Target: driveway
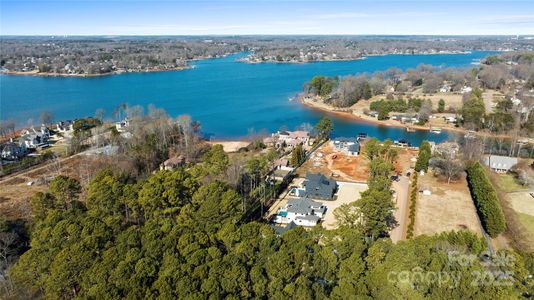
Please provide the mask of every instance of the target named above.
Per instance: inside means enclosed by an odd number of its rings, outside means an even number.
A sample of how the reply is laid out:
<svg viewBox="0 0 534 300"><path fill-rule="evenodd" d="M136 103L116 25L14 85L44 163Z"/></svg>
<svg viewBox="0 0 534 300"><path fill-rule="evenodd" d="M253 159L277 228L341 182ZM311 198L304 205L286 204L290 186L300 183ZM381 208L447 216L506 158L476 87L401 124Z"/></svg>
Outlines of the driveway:
<svg viewBox="0 0 534 300"><path fill-rule="evenodd" d="M394 214L396 221L397 219L398 226L393 229L390 233L390 236L393 242L395 243L405 238L405 230L407 226L408 214L409 202L408 204L409 186L409 178L404 175L400 177L398 182L393 182L392 187L396 192L396 209Z"/></svg>
<svg viewBox="0 0 534 300"><path fill-rule="evenodd" d="M491 91L487 91L483 93L482 96L484 102L486 113L491 113L493 110L493 92Z"/></svg>

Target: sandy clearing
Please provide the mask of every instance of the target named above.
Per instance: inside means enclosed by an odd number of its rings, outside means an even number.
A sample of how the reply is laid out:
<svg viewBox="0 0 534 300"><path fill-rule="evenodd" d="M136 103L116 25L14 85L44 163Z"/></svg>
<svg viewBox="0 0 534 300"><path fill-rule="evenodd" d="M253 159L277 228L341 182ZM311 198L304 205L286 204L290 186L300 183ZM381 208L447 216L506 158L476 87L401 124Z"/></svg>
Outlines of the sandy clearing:
<svg viewBox="0 0 534 300"><path fill-rule="evenodd" d="M211 145L217 145L219 144L223 146L223 150L228 153L236 152L240 149L246 147L250 145L250 142L244 141L209 141L211 142L207 142Z"/></svg>
<svg viewBox="0 0 534 300"><path fill-rule="evenodd" d="M416 236L424 234L430 235L446 231L467 229L481 235L481 228L474 204L468 188L466 179L464 178L449 184L439 180L430 173L428 173L423 176L419 176L418 185L420 190L425 187L432 191L432 195L424 195L418 193L415 225L414 232Z"/></svg>
<svg viewBox="0 0 534 300"><path fill-rule="evenodd" d="M534 216L534 198L527 192L518 192L516 193L509 193L507 194L511 205L514 210L520 213L523 213L529 215Z"/></svg>
<svg viewBox="0 0 534 300"><path fill-rule="evenodd" d="M368 189L367 184L362 183L342 182L338 182L339 186L339 190L337 194L337 199L334 201L314 200L321 203L327 207L326 213L322 221L323 228L328 229L334 229L338 227L336 219L334 215L334 210L344 204L348 204L359 200L361 196L360 193Z"/></svg>

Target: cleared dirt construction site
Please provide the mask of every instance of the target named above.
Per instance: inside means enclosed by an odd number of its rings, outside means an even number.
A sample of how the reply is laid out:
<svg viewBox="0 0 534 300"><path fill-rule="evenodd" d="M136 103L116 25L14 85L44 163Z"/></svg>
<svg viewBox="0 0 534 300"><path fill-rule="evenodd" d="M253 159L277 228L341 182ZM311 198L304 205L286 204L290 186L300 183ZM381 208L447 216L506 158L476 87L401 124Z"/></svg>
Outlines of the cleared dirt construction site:
<svg viewBox="0 0 534 300"><path fill-rule="evenodd" d="M430 235L453 230L457 231L462 230L468 230L482 236L481 227L473 201L470 194L466 179L463 177L456 181L449 184L445 181L440 180L430 172L422 176L419 176L418 183L419 191L425 190L429 190L431 194L429 196L418 192L414 232L416 236L424 234Z"/></svg>
<svg viewBox="0 0 534 300"><path fill-rule="evenodd" d="M352 156L340 151L338 151L328 143L324 143L298 170L298 175L304 177L308 173L320 173L327 176L332 175L337 180L363 182L367 181L368 173L368 162L364 155Z"/></svg>

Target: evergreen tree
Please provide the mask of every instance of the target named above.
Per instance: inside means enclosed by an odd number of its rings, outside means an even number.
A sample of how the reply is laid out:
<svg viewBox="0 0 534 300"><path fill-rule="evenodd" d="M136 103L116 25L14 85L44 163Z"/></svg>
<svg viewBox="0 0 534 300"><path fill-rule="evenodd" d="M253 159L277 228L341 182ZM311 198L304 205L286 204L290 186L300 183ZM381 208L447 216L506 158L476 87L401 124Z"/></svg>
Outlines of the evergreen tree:
<svg viewBox="0 0 534 300"><path fill-rule="evenodd" d="M440 99L438 103L438 111L439 113L443 113L445 110L445 101L442 99Z"/></svg>
<svg viewBox="0 0 534 300"><path fill-rule="evenodd" d="M427 141L423 141L419 148L419 152L415 167L415 170L418 172L422 170L427 171L428 171L429 161L431 157L431 147L429 142Z"/></svg>
<svg viewBox="0 0 534 300"><path fill-rule="evenodd" d="M327 139L331 137L330 136L333 130L333 124L332 120L326 117L322 117L319 121L316 126L317 131L319 135L319 138L323 139Z"/></svg>

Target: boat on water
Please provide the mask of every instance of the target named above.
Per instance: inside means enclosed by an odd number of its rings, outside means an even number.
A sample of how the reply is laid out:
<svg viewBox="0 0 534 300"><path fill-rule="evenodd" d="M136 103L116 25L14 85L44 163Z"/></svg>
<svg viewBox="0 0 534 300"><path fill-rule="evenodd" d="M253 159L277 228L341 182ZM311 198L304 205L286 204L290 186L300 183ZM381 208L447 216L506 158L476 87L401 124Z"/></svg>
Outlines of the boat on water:
<svg viewBox="0 0 534 300"><path fill-rule="evenodd" d="M392 143L396 146L401 147L411 147L411 143L403 139L399 140L396 140Z"/></svg>
<svg viewBox="0 0 534 300"><path fill-rule="evenodd" d="M406 127L406 131L409 132L415 132L415 129L411 127Z"/></svg>
<svg viewBox="0 0 534 300"><path fill-rule="evenodd" d="M432 127L430 130L430 132L436 134L440 134L442 130L440 129L442 128L436 127Z"/></svg>

